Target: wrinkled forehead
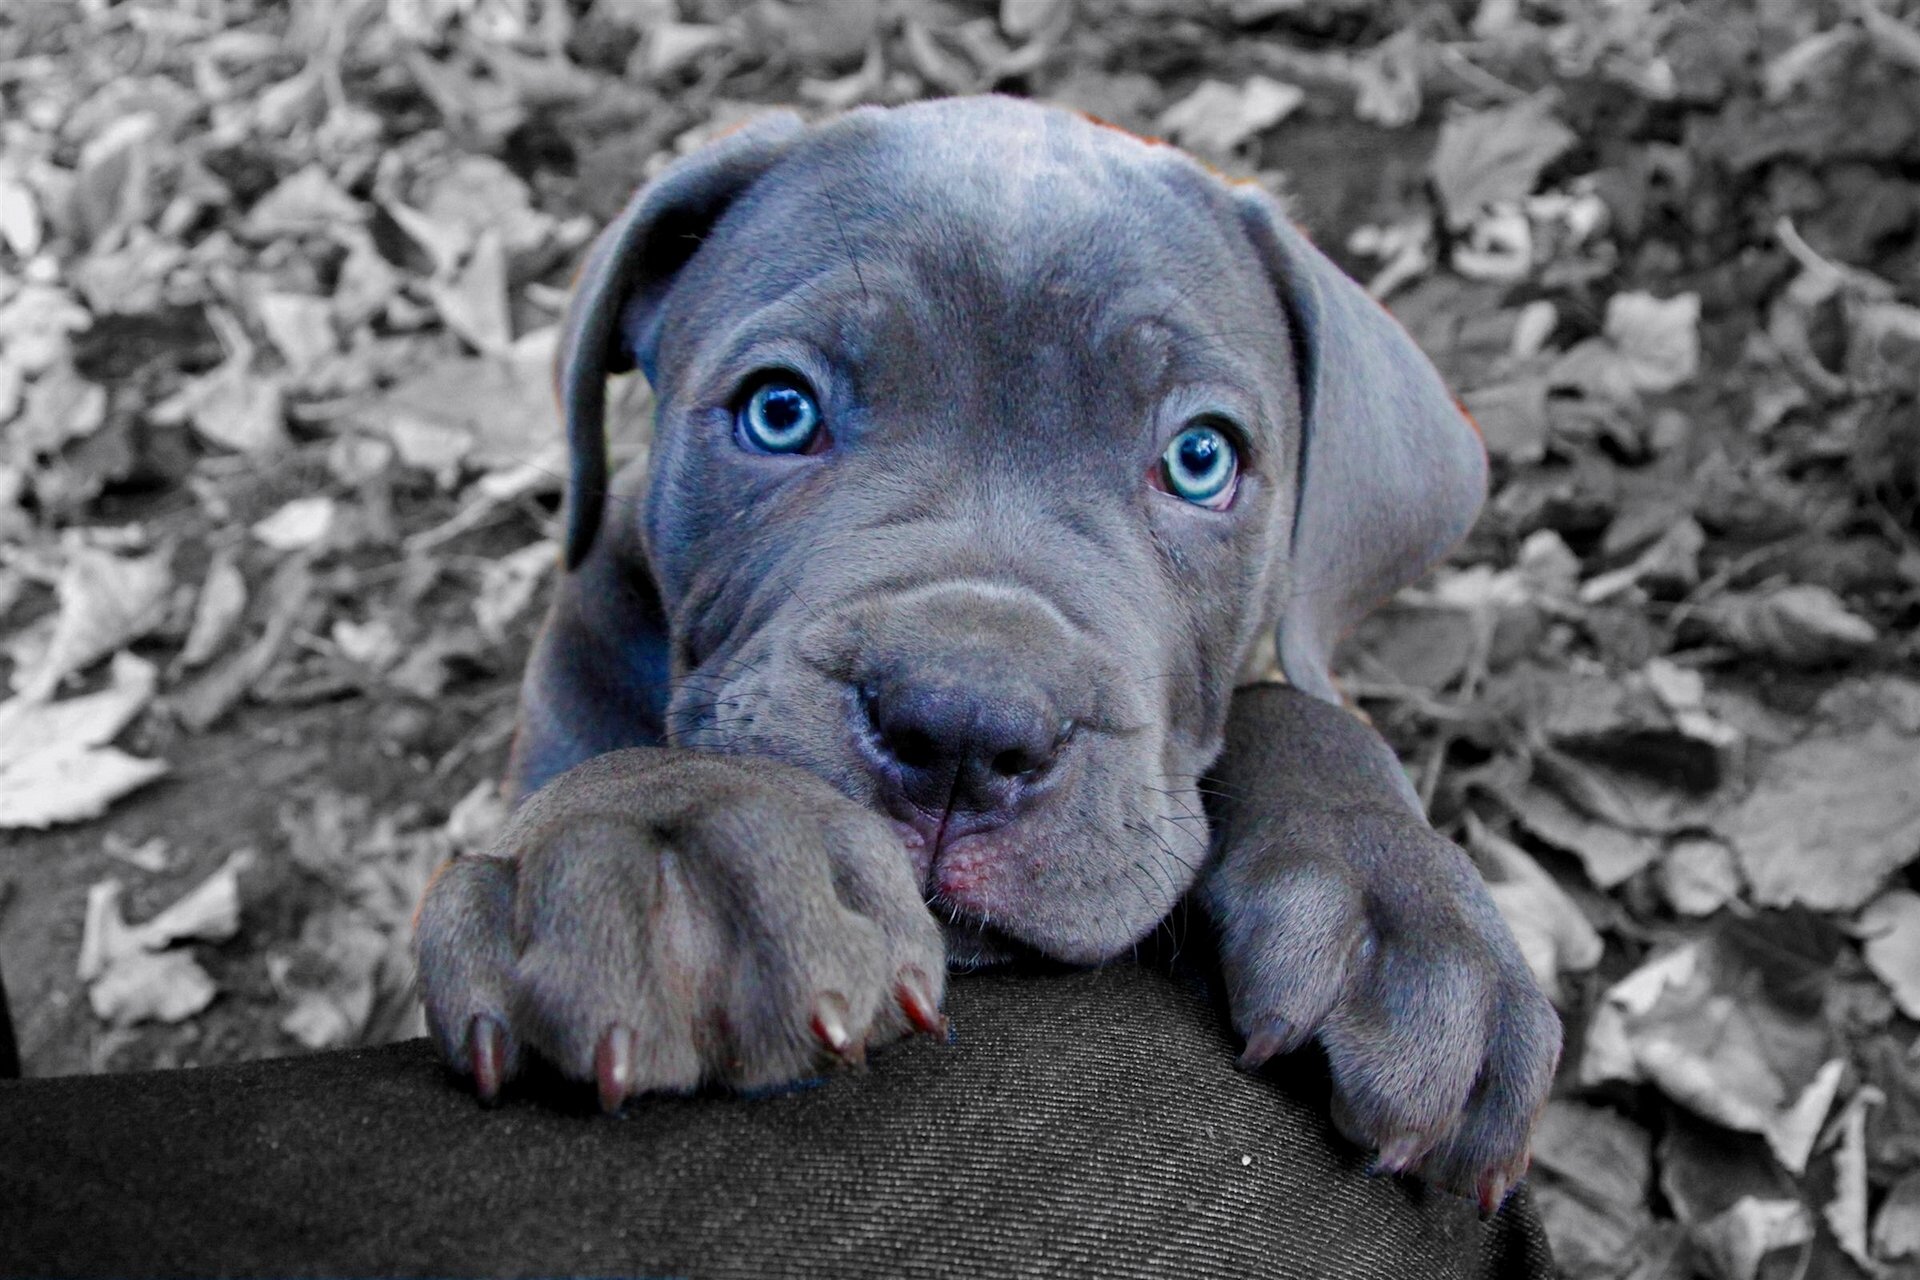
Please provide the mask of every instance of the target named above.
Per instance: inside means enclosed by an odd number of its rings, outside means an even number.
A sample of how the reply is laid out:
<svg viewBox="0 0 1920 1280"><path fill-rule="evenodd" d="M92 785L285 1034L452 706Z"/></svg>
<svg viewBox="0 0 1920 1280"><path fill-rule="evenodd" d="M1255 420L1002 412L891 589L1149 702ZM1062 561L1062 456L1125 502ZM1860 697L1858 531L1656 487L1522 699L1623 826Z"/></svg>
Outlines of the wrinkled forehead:
<svg viewBox="0 0 1920 1280"><path fill-rule="evenodd" d="M850 114L806 137L719 220L674 291L673 305L701 313L695 331L711 340L729 325L787 328L844 349L911 330L948 342L983 344L1050 333L1140 373L1241 382L1260 380L1289 347L1279 303L1230 212L1221 184L1178 153L1070 114L979 101Z"/></svg>

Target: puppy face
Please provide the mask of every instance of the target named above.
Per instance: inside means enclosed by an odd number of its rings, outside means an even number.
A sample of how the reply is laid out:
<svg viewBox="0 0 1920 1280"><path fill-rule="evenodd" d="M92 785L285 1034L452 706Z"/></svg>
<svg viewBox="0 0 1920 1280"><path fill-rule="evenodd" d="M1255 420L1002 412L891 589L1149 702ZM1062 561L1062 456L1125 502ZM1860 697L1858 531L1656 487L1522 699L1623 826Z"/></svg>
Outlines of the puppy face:
<svg viewBox="0 0 1920 1280"><path fill-rule="evenodd" d="M1104 959L1141 938L1192 883L1208 846L1196 780L1218 753L1229 694L1287 593L1302 399L1289 319L1223 185L1178 154L1070 115L1010 102L976 102L858 113L804 135L731 201L658 296L627 308L617 338L655 384L659 411L644 500L625 515L666 619L674 679L665 721L670 742L703 750L773 756L802 766L896 821L903 845L961 960L989 961L1021 945L1073 962Z"/></svg>

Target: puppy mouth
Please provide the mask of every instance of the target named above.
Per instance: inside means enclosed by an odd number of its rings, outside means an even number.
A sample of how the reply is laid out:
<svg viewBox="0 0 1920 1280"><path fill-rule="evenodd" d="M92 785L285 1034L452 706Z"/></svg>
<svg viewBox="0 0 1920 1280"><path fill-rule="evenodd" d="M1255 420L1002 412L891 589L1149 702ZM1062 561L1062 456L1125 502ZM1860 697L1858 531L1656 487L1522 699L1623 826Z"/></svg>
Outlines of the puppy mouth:
<svg viewBox="0 0 1920 1280"><path fill-rule="evenodd" d="M993 925L968 909L947 903L937 895L927 903L940 923L946 941L947 961L950 970L963 972L1015 962L1046 963L1050 960L1044 953Z"/></svg>

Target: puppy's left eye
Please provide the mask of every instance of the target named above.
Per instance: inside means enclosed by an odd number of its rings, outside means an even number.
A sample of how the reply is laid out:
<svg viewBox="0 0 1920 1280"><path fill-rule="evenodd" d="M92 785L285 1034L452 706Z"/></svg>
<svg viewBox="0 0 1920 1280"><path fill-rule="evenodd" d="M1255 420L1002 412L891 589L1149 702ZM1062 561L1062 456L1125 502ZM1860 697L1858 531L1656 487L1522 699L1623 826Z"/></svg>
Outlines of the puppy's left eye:
<svg viewBox="0 0 1920 1280"><path fill-rule="evenodd" d="M1213 510L1224 510L1231 502L1235 490L1239 466L1238 451L1221 429L1201 420L1190 425L1171 441L1154 469L1155 486L1188 502Z"/></svg>
<svg viewBox="0 0 1920 1280"><path fill-rule="evenodd" d="M736 422L743 442L752 448L769 453L792 454L816 452L824 437L821 411L811 391L795 377L776 375L761 381L736 411Z"/></svg>

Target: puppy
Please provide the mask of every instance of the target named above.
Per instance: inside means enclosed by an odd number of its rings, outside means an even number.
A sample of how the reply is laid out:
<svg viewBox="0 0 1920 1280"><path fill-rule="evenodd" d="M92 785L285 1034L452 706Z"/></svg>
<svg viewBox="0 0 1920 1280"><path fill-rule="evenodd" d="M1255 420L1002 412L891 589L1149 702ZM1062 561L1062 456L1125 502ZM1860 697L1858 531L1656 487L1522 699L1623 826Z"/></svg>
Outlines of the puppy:
<svg viewBox="0 0 1920 1280"><path fill-rule="evenodd" d="M1316 1039L1331 1062L1337 1124L1389 1171L1413 1170L1495 1207L1521 1172L1557 1058L1561 1029L1464 853L1434 832L1385 743L1341 708L1328 669L1334 643L1369 607L1427 570L1468 528L1485 495L1485 457L1476 434L1411 340L1252 186L1229 183L1181 153L1060 110L992 96L855 112L820 126L773 114L678 162L642 190L591 250L568 319L558 381L572 454L564 577L527 672L509 787L526 800L491 856L453 861L427 890L416 938L428 1022L442 1053L491 1097L531 1051L597 1088L609 1109L639 1091L780 1085L912 1029L938 1030L945 972L1032 953L1090 965L1126 952L1193 890L1216 926L1234 1020L1251 1066ZM607 376L638 367L658 404L651 454L608 485L603 426ZM1252 684L1276 657L1288 684Z"/></svg>

